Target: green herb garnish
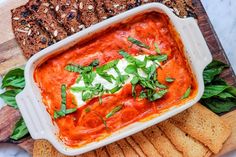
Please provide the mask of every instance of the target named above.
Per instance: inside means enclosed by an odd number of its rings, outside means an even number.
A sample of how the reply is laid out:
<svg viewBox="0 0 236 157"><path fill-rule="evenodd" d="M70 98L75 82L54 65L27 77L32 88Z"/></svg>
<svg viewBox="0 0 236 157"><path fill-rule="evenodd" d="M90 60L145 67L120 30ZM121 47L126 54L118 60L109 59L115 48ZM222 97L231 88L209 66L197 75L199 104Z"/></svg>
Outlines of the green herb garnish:
<svg viewBox="0 0 236 157"><path fill-rule="evenodd" d="M70 109L66 109L66 86L64 83L61 87L61 107L59 111L54 111L54 118L56 119L60 117L62 117L68 114L75 112L77 110L76 108Z"/></svg>
<svg viewBox="0 0 236 157"><path fill-rule="evenodd" d="M14 133L12 133L10 138L14 140L18 140L22 138L28 134L29 133L26 125L22 117L21 118L15 125L15 128L13 132Z"/></svg>
<svg viewBox="0 0 236 157"><path fill-rule="evenodd" d="M109 118L118 112L122 109L123 105L118 105L120 106L117 106L110 111L106 116L107 120Z"/></svg>
<svg viewBox="0 0 236 157"><path fill-rule="evenodd" d="M167 80L165 81L170 83L175 81L175 79L173 78L168 77L165 79Z"/></svg>
<svg viewBox="0 0 236 157"><path fill-rule="evenodd" d="M118 91L122 88L121 86L117 86L113 88L110 90L110 93L112 94Z"/></svg>
<svg viewBox="0 0 236 157"><path fill-rule="evenodd" d="M99 65L99 60L97 59L95 60L91 63L90 64L89 66L96 67Z"/></svg>
<svg viewBox="0 0 236 157"><path fill-rule="evenodd" d="M2 98L6 104L17 109L18 108L15 97L16 97L17 94L23 90L20 89L16 89L12 90L8 90L1 94L0 93L0 98Z"/></svg>
<svg viewBox="0 0 236 157"><path fill-rule="evenodd" d="M181 99L185 99L188 98L191 92L191 87L189 87L181 98Z"/></svg>
<svg viewBox="0 0 236 157"><path fill-rule="evenodd" d="M149 46L134 38L130 37L128 37L128 41L129 41L134 44L138 46L143 48L150 49L150 47Z"/></svg>
<svg viewBox="0 0 236 157"><path fill-rule="evenodd" d="M1 88L10 87L20 88L24 88L25 84L24 74L24 70L19 68L15 69L14 69L8 72L4 77L2 81L2 85Z"/></svg>
<svg viewBox="0 0 236 157"><path fill-rule="evenodd" d="M161 52L157 43L154 43L155 49L155 51L158 53L156 54L161 54Z"/></svg>
<svg viewBox="0 0 236 157"><path fill-rule="evenodd" d="M92 110L88 107L86 109L85 107L85 112L88 113Z"/></svg>

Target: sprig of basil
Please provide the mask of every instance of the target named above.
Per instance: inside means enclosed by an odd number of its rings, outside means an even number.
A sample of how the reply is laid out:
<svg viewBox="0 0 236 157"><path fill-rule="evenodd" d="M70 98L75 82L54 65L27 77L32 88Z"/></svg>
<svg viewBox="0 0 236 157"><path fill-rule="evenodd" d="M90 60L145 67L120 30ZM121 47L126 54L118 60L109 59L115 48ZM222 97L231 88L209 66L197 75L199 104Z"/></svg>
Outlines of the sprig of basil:
<svg viewBox="0 0 236 157"><path fill-rule="evenodd" d="M8 90L1 94L0 93L0 98L2 98L6 104L17 109L18 108L15 97L16 97L16 96L20 91L21 93L21 89L15 89L13 90Z"/></svg>
<svg viewBox="0 0 236 157"><path fill-rule="evenodd" d="M205 87L204 93L201 99L201 103L217 114L220 113L229 111L234 107L236 107L236 88L227 84L223 79L218 76L223 72L223 70L229 66L224 63L219 61L214 60L214 61L207 66L204 71L203 74L204 79Z"/></svg>
<svg viewBox="0 0 236 157"><path fill-rule="evenodd" d="M15 69L14 69L8 72L4 77L2 81L2 85L1 88L11 87L20 88L24 88L25 84L24 74L24 70L19 68Z"/></svg>
<svg viewBox="0 0 236 157"><path fill-rule="evenodd" d="M14 140L18 140L22 138L28 134L29 133L26 125L22 117L17 123L16 122L15 128L10 138Z"/></svg>

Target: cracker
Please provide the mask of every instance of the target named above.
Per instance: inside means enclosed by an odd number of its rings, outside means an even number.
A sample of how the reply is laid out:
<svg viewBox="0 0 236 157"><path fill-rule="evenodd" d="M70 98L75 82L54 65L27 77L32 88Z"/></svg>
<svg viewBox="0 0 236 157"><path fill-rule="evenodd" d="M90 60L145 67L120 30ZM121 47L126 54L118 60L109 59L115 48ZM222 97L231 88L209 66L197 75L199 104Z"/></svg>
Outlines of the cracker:
<svg viewBox="0 0 236 157"><path fill-rule="evenodd" d="M166 136L157 126L153 126L143 131L144 134L148 139L154 146L163 157L181 157L183 156L174 146L171 142Z"/></svg>
<svg viewBox="0 0 236 157"><path fill-rule="evenodd" d="M197 103L197 104L181 113L176 116L173 117L172 120L178 127L191 136L197 139L208 147L215 154L219 152L222 147L224 143L231 133L231 129L229 125L221 120L220 117L215 114L199 103Z"/></svg>
<svg viewBox="0 0 236 157"><path fill-rule="evenodd" d="M146 156L151 157L161 157L161 155L159 153L152 144L142 133L143 132L138 132L140 133L137 133L133 135L132 136L132 137L137 144L139 145L142 150L146 155Z"/></svg>
<svg viewBox="0 0 236 157"><path fill-rule="evenodd" d="M179 151L183 153L184 156L189 157L204 157L209 151L209 149L199 142L193 138L189 135L184 132L173 124L168 120L165 121L160 123L159 122L158 126L165 134L175 146Z"/></svg>

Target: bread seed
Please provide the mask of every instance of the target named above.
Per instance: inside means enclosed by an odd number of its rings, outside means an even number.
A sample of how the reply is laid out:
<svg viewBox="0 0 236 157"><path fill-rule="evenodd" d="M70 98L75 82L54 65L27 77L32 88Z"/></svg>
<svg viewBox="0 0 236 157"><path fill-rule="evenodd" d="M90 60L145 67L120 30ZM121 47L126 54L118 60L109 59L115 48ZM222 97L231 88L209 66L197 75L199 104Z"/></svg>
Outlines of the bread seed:
<svg viewBox="0 0 236 157"><path fill-rule="evenodd" d="M56 29L53 33L54 37L57 37L58 33L58 31Z"/></svg>
<svg viewBox="0 0 236 157"><path fill-rule="evenodd" d="M91 10L93 9L93 6L92 5L88 5L88 9Z"/></svg>
<svg viewBox="0 0 236 157"><path fill-rule="evenodd" d="M17 20L15 21L19 20L19 17L14 17L13 20Z"/></svg>
<svg viewBox="0 0 236 157"><path fill-rule="evenodd" d="M57 5L55 9L56 13L59 9L59 5Z"/></svg>
<svg viewBox="0 0 236 157"><path fill-rule="evenodd" d="M81 9L83 9L83 4L84 3L80 2L79 7Z"/></svg>

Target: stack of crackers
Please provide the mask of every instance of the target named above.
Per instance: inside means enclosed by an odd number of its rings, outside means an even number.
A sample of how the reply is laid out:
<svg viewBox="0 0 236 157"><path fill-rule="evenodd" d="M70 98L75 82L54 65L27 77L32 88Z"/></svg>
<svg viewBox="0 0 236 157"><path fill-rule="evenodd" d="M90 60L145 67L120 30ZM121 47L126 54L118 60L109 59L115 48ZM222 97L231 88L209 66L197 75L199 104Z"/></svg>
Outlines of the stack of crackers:
<svg viewBox="0 0 236 157"><path fill-rule="evenodd" d="M106 146L90 152L80 155L80 157L109 157L107 156L116 157L184 157L208 157L215 154L219 153L223 146L223 144L231 134L231 129L229 125L218 116L200 104L199 103L177 115L167 120L149 128L143 131L121 140ZM51 144L43 140L39 140L34 143L34 147L33 156L36 157L65 157L65 156L56 151Z"/></svg>

